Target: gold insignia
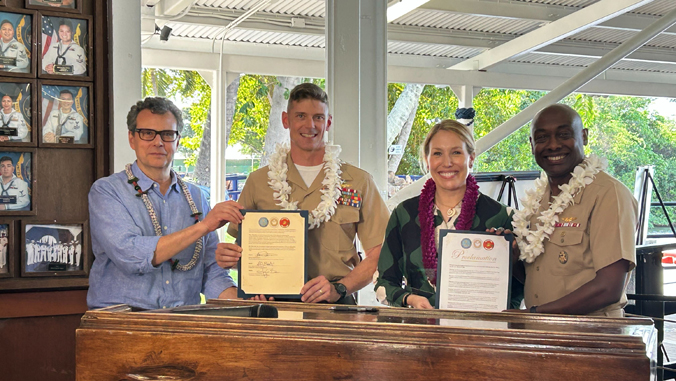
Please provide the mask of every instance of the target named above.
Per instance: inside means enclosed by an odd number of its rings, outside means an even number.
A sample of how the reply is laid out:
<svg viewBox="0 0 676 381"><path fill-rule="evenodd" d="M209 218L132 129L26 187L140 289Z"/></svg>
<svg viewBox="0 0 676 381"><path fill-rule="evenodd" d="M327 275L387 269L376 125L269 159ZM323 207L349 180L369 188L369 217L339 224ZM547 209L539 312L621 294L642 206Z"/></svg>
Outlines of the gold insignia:
<svg viewBox="0 0 676 381"><path fill-rule="evenodd" d="M567 252L563 251L562 250L559 254L558 258L560 263L562 264L566 264L568 261L568 256Z"/></svg>
<svg viewBox="0 0 676 381"><path fill-rule="evenodd" d="M560 219L564 222L571 222L576 220L578 218L576 217L564 217Z"/></svg>

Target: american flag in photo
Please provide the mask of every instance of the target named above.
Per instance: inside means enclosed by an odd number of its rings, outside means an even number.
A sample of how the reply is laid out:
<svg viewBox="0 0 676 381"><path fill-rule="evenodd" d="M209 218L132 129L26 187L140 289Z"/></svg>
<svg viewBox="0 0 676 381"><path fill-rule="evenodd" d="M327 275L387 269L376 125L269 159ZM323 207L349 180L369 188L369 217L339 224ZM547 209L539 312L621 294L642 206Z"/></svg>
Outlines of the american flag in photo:
<svg viewBox="0 0 676 381"><path fill-rule="evenodd" d="M52 42L54 43L58 43L58 37L54 28L51 18L46 16L42 16L42 47L43 45L42 58L46 54L51 46Z"/></svg>
<svg viewBox="0 0 676 381"><path fill-rule="evenodd" d="M42 88L42 126L46 125L51 112L58 106L57 100L59 99L61 88L56 86L44 85Z"/></svg>

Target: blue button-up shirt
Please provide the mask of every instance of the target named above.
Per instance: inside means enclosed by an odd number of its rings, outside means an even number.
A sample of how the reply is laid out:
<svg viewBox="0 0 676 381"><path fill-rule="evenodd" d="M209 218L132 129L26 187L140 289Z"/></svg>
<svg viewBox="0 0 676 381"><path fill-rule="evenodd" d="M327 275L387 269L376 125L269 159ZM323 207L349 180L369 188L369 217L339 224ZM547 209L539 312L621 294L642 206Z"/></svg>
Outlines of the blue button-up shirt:
<svg viewBox="0 0 676 381"><path fill-rule="evenodd" d="M128 183L126 173L122 171L96 181L89 192L89 210L93 253L95 257L89 279L90 286L86 301L91 309L118 304L124 304L149 309L166 308L189 304L200 304L200 291L208 298L217 298L222 291L235 285L227 270L220 268L215 261L215 252L218 242L216 233L212 232L203 237L204 247L194 268L187 271L171 270L171 263L165 262L154 268L151 262L160 237L155 235L149 214L143 202L132 185ZM138 184L149 196L160 223L163 236L188 228L195 222L188 203L174 175L166 195L161 194L159 185L144 174L135 163L131 166L133 174L139 179ZM203 213L200 220L211 210L204 194L195 185L187 184L198 210ZM181 264L187 264L192 257L195 247L194 243L173 257Z"/></svg>

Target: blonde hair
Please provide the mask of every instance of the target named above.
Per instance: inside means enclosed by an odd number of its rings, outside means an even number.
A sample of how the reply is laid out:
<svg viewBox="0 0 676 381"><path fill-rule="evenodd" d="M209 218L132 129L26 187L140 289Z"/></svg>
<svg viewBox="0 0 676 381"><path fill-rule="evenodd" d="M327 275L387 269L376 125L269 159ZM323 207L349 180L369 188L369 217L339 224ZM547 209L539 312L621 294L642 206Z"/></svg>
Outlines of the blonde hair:
<svg viewBox="0 0 676 381"><path fill-rule="evenodd" d="M468 154L471 155L475 152L475 141L473 136L473 132L471 128L455 120L447 119L438 123L431 128L420 148L420 161L421 167L426 173L428 170L425 158L426 159L428 157L430 149L430 142L435 135L440 131L445 131L452 132L458 135L465 144Z"/></svg>

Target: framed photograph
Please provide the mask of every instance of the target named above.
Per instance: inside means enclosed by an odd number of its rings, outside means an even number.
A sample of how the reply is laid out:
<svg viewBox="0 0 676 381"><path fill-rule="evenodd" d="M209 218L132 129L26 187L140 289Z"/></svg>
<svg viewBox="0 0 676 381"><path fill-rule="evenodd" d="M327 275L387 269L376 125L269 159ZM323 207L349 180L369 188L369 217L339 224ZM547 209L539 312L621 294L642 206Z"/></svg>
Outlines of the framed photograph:
<svg viewBox="0 0 676 381"><path fill-rule="evenodd" d="M26 77L31 76L35 71L35 61L32 47L34 46L35 36L33 25L36 16L35 12L27 11L20 13L14 11L10 12L2 10L0 13L0 71L2 75Z"/></svg>
<svg viewBox="0 0 676 381"><path fill-rule="evenodd" d="M15 250L14 241L14 221L10 220L0 220L0 278L13 277L14 270L13 272L14 265L12 252L13 254Z"/></svg>
<svg viewBox="0 0 676 381"><path fill-rule="evenodd" d="M32 201L35 199L35 180L34 176L36 164L35 149L24 149L5 147L7 148L0 148L0 215L36 215L36 208Z"/></svg>
<svg viewBox="0 0 676 381"><path fill-rule="evenodd" d="M90 80L92 76L90 67L92 46L91 39L91 18L80 18L64 17L45 12L41 16L41 37L39 71L41 77L49 78L76 77Z"/></svg>
<svg viewBox="0 0 676 381"><path fill-rule="evenodd" d="M89 268L88 257L83 250L88 247L87 243L88 235L88 222L66 222L58 223L54 221L46 222L33 221L27 222L23 221L22 225L21 238L22 243L21 258L21 273L22 277L67 276L75 276L79 275L86 276Z"/></svg>
<svg viewBox="0 0 676 381"><path fill-rule="evenodd" d="M82 13L82 0L25 0L26 8L40 9L45 10L57 10L64 12Z"/></svg>
<svg viewBox="0 0 676 381"><path fill-rule="evenodd" d="M36 129L34 126L34 116L36 112L35 103L35 97L31 96L35 85L33 81L22 80L0 77L0 146L36 146Z"/></svg>
<svg viewBox="0 0 676 381"><path fill-rule="evenodd" d="M92 119L90 113L92 108L91 83L84 83L44 81L40 83L40 100L39 105L40 109L39 118L41 127L39 139L41 147L82 148L93 148L93 140L91 136L90 122Z"/></svg>

